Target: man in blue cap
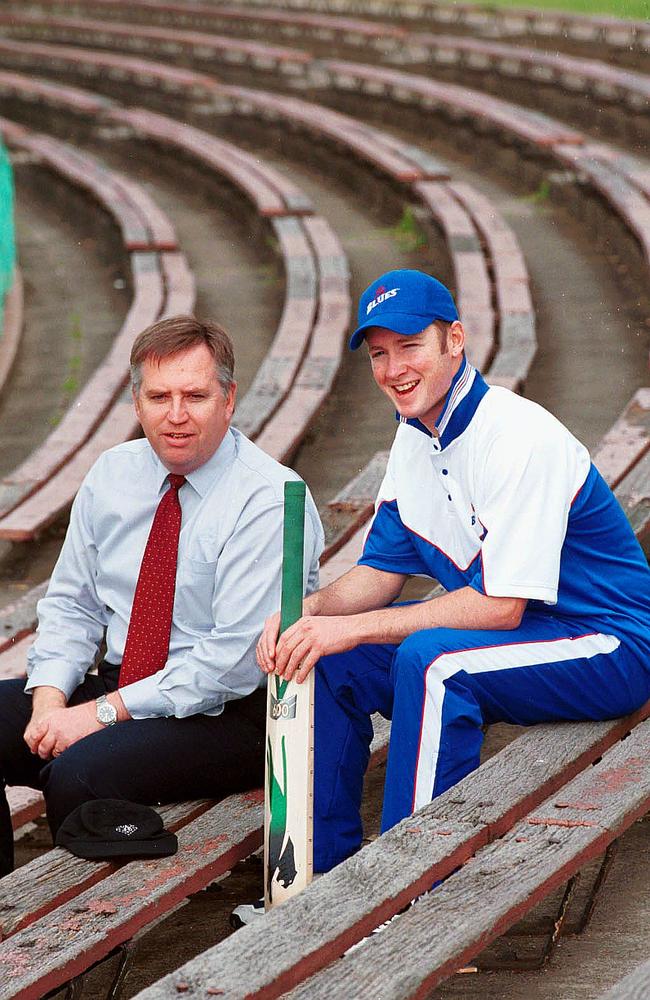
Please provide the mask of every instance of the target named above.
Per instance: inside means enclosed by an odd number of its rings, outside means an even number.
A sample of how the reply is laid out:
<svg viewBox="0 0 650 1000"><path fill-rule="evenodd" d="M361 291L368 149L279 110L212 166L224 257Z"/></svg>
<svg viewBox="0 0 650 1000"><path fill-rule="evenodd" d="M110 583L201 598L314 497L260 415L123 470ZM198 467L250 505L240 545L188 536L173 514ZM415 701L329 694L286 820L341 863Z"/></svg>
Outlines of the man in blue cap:
<svg viewBox="0 0 650 1000"><path fill-rule="evenodd" d="M361 557L351 571L304 601L304 616L278 639L278 615L268 620L256 650L261 669L301 681L316 668L314 869L325 872L360 848L362 833L359 809L375 711L392 720L382 822L385 831L478 767L483 724L501 721L522 725L554 720L590 720L616 717L635 710L650 697L650 570L623 512L579 441L545 409L500 387L490 387L464 356L465 333L449 291L436 278L412 269L385 273L364 292L350 346L355 351L365 340L375 381L396 406L399 424ZM394 604L409 574L427 575L443 583L445 595L404 606Z"/></svg>

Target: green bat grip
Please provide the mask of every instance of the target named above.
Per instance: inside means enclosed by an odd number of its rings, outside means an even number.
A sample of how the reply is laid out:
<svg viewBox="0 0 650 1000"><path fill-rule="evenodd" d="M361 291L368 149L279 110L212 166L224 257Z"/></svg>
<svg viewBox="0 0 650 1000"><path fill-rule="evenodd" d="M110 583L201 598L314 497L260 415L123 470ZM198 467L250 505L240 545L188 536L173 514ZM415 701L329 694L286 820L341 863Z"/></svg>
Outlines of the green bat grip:
<svg viewBox="0 0 650 1000"><path fill-rule="evenodd" d="M292 481L284 483L284 516L281 613L280 634L300 618L302 614L303 588L304 530L306 487L305 483Z"/></svg>

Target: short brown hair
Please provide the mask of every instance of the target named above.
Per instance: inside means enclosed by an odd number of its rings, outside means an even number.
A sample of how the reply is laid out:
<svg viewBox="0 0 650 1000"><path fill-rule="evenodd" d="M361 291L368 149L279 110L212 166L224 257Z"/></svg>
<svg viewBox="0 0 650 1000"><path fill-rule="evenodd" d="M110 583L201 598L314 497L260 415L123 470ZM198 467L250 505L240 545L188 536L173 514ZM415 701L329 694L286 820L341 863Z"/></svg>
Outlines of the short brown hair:
<svg viewBox="0 0 650 1000"><path fill-rule="evenodd" d="M232 342L227 332L218 323L201 321L190 315L181 315L161 320L149 326L136 337L131 351L130 362L131 381L134 391L138 394L142 380L141 365L147 358L156 361L178 354L201 344L205 344L213 355L218 379L224 394L229 391L234 381L234 354Z"/></svg>
<svg viewBox="0 0 650 1000"><path fill-rule="evenodd" d="M441 354L445 354L447 351L447 341L448 333L453 323L438 319L434 321L433 325L436 329L438 334L440 350Z"/></svg>

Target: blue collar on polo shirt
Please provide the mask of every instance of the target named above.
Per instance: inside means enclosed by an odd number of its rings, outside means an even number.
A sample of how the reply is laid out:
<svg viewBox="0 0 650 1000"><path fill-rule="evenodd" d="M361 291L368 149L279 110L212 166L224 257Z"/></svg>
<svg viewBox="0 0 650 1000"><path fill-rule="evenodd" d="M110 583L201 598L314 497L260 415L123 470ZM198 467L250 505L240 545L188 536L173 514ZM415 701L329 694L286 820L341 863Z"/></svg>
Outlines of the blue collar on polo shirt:
<svg viewBox="0 0 650 1000"><path fill-rule="evenodd" d="M481 400L489 388L487 384L478 371L468 362L467 358L463 354L463 361L452 382L436 427L437 437L417 418L404 418L397 414L397 418L401 423L405 423L418 429L433 439L433 448L438 451L444 449L463 433L471 421Z"/></svg>

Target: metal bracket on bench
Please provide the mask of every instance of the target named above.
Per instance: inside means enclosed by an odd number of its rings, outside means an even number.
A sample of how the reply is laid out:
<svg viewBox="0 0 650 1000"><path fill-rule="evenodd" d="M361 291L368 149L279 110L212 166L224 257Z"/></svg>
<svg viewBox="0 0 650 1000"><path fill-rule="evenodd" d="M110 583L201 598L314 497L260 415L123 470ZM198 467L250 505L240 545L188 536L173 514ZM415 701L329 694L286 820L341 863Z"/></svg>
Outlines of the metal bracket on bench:
<svg viewBox="0 0 650 1000"><path fill-rule="evenodd" d="M571 877L567 883L551 932L548 936L540 954L535 957L500 961L496 960L476 963L478 971L535 971L544 967L554 952L561 935L579 935L586 929L591 920L603 885L609 873L619 840L614 840L608 846L581 915L576 924L565 928L566 916L577 884L580 877L580 871Z"/></svg>
<svg viewBox="0 0 650 1000"><path fill-rule="evenodd" d="M602 887L611 869L612 863L617 851L619 839L613 841L608 845L588 898L585 904L582 915L575 925L568 928L565 932L566 935L578 935L584 932L591 920L599 898Z"/></svg>
<svg viewBox="0 0 650 1000"><path fill-rule="evenodd" d="M553 926L553 930L547 938L540 955L535 957L509 960L496 960L477 963L478 972L491 971L533 971L541 969L549 960L555 949L563 928L567 912L579 878L578 872L567 883Z"/></svg>
<svg viewBox="0 0 650 1000"><path fill-rule="evenodd" d="M118 1000L128 972L130 967L134 949L134 943L132 939L118 946L106 956L79 975L68 982L64 1000L81 1000L85 976L93 969L119 954L119 960L117 969L110 987L107 993L107 1000ZM49 995L51 996L60 991L60 987Z"/></svg>

